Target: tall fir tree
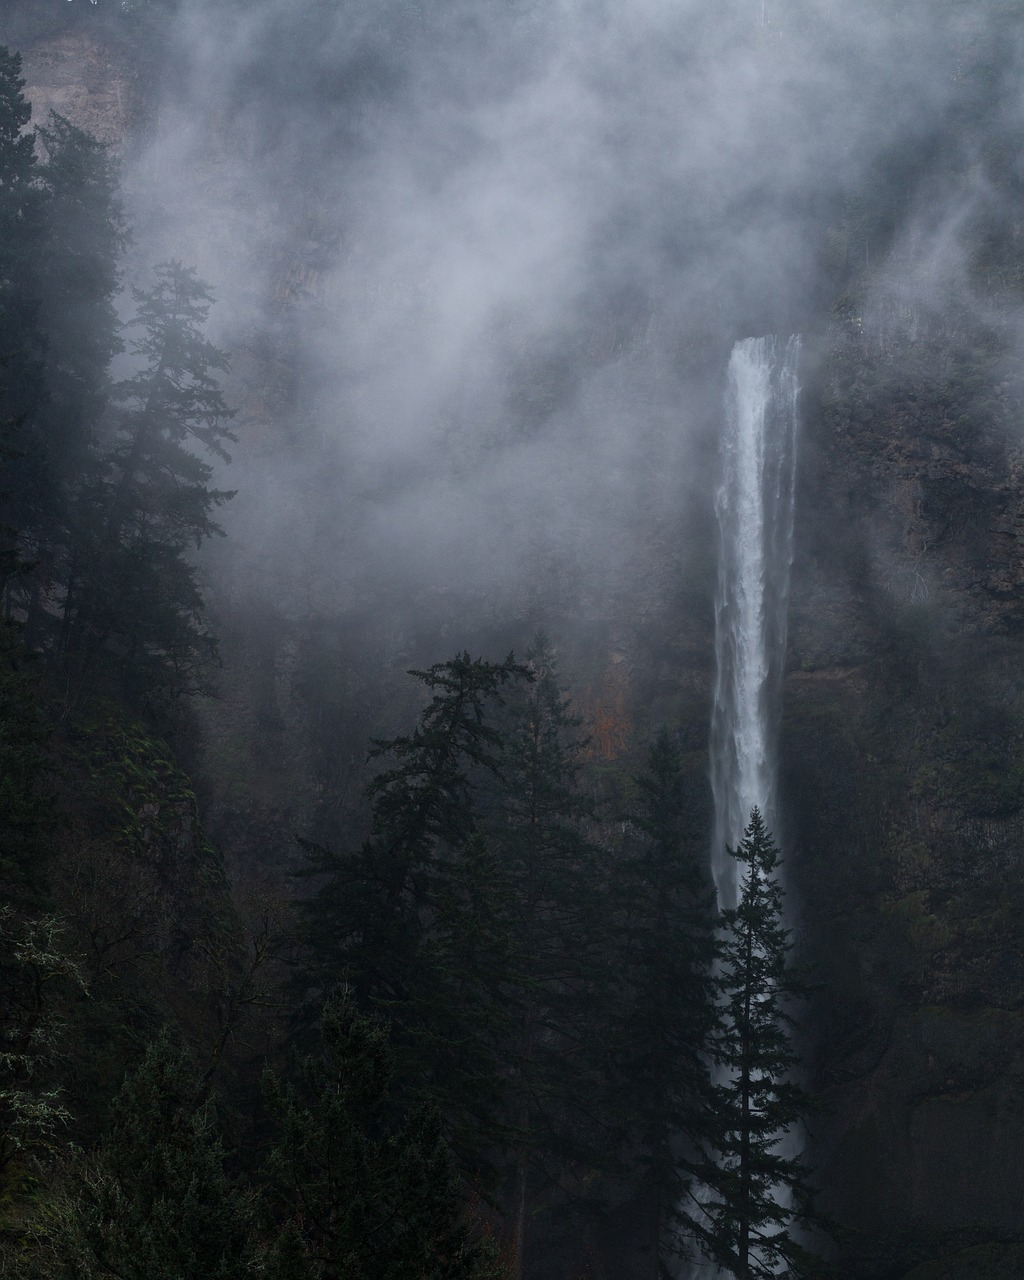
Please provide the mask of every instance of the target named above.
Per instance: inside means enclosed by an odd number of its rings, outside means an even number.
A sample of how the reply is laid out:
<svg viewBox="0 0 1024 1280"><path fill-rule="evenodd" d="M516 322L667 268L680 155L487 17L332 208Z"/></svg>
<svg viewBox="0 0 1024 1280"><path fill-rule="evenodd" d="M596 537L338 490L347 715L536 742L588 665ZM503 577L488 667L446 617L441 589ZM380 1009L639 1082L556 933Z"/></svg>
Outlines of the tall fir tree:
<svg viewBox="0 0 1024 1280"><path fill-rule="evenodd" d="M17 418L37 409L40 393L42 344L38 329L38 292L36 276L42 231L40 216L42 193L38 183L34 135L27 129L31 116L31 106L25 98L21 56L0 45L0 355L9 365L3 416Z"/></svg>
<svg viewBox="0 0 1024 1280"><path fill-rule="evenodd" d="M115 301L120 285L120 261L128 238L120 197L118 168L109 148L59 114L51 112L48 123L36 130L46 158L38 167L43 200L43 251L40 267L40 320L47 337L45 367L48 395L45 426L65 494L71 492L87 468L98 444L111 393L110 363L124 347Z"/></svg>
<svg viewBox="0 0 1024 1280"><path fill-rule="evenodd" d="M805 989L789 965L790 933L783 923L783 890L778 876L779 852L756 807L739 845L731 854L742 864L739 906L723 913L724 936L719 974L720 1026L711 1041L712 1058L719 1071L713 1094L717 1135L713 1141L715 1157L704 1178L711 1193L703 1204L698 1228L709 1255L738 1280L774 1277L785 1267L793 1275L807 1258L792 1229L811 1218L809 1177L805 1158L786 1153L800 1122L810 1109L811 1098L793 1077L799 1062L793 1044L792 1005Z"/></svg>
<svg viewBox="0 0 1024 1280"><path fill-rule="evenodd" d="M7 556L8 570L22 561L36 561L46 526L54 520L57 506L51 461L41 429L40 416L46 397L44 374L45 341L39 317L39 265L43 238L42 215L43 193L39 184L33 134L27 130L32 108L25 98L21 56L0 45L0 423L4 423L5 447L0 460L0 490L7 495L6 521L14 532L14 553ZM28 595L37 590L31 577L8 572L4 584L7 613L25 610Z"/></svg>
<svg viewBox="0 0 1024 1280"><path fill-rule="evenodd" d="M63 1192L47 1219L37 1255L36 1274L49 1280L178 1280L198 1275L211 1280L238 1280L255 1275L254 1214L250 1199L232 1184L224 1168L224 1154L200 1077L187 1056L166 1035L151 1045L140 1067L129 1073L113 1105L110 1127L96 1153L72 1159Z"/></svg>
<svg viewBox="0 0 1024 1280"><path fill-rule="evenodd" d="M153 288L134 293L137 308L130 351L141 362L137 372L117 386L114 440L105 457L103 474L82 497L82 527L91 531L80 558L81 566L65 604L65 660L79 679L104 668L118 676L122 690L134 701L159 694L188 692L202 687L217 648L205 625L203 599L191 553L221 531L212 513L233 495L211 487L213 472L210 454L228 460L226 444L235 439L227 425L232 415L220 391L219 376L227 369L227 357L203 335L213 296L191 268L170 261L158 267Z"/></svg>
<svg viewBox="0 0 1024 1280"><path fill-rule="evenodd" d="M25 560L22 533L12 521L12 489L0 489L0 603L3 607L4 623L9 627L12 602L12 591L16 579L31 569L31 563ZM22 450L17 447L18 423L15 419L0 420L0 483L15 484L17 479L15 463L23 456ZM0 382L4 376L2 363L0 363Z"/></svg>
<svg viewBox="0 0 1024 1280"><path fill-rule="evenodd" d="M500 737L489 718L507 686L529 674L510 656L501 664L463 655L412 674L433 694L412 733L374 744L373 756L394 761L370 783L373 833L358 850L337 853L306 842L310 873L328 877L306 905L306 989L319 999L347 983L362 1009L390 1018L399 1079L412 1097L436 1104L461 1155L470 1165L480 1162L495 1139L504 1062L507 1010L499 995L509 964L508 918L501 875L478 828L474 776L496 771L500 764Z"/></svg>
<svg viewBox="0 0 1024 1280"><path fill-rule="evenodd" d="M51 113L48 123L36 131L46 158L38 167L43 200L43 249L40 265L40 320L48 341L44 364L48 396L42 419L60 495L63 521L73 526L64 532L72 552L82 535L74 530L76 499L94 475L109 412L111 359L124 348L115 300L120 284L119 266L127 235L120 198L118 169L109 148L59 114ZM64 584L74 571L61 565L61 579Z"/></svg>
<svg viewBox="0 0 1024 1280"><path fill-rule="evenodd" d="M623 1125L622 1141L637 1150L649 1220L647 1252L651 1280L671 1275L671 1259L686 1252L689 1227L685 1205L712 1130L708 1046L719 1021L713 972L717 951L718 910L700 841L689 828L680 751L667 730L661 732L650 749L646 770L637 778L637 796L623 849L616 861L613 882L613 948L616 983L611 1032L612 1054L610 1101Z"/></svg>
<svg viewBox="0 0 1024 1280"><path fill-rule="evenodd" d="M464 1215L460 1187L436 1112L426 1107L397 1122L391 1105L392 1061L386 1033L380 1024L358 1012L351 997L344 994L324 1009L319 1052L306 1058L295 1082L288 1085L269 1072L265 1084L272 1143L268 1171L274 1241L265 1260L265 1273L272 1280L340 1280L344 1277L382 1280L498 1280L490 1249L475 1239Z"/></svg>
<svg viewBox="0 0 1024 1280"><path fill-rule="evenodd" d="M19 1183L31 1185L34 1177L33 1158L58 1146L71 1116L63 1104L59 1069L67 1050L68 1009L87 991L84 976L67 945L62 922L52 915L30 914L4 903L0 907L0 1196L7 1201Z"/></svg>
<svg viewBox="0 0 1024 1280"><path fill-rule="evenodd" d="M514 1275L522 1274L527 1243L526 1226L534 1196L550 1189L573 1163L591 1169L600 1163L599 1109L601 1058L597 1031L608 990L605 923L607 868L604 852L586 833L592 807L583 794L579 774L584 743L580 722L560 681L553 646L543 634L536 636L524 656L533 681L513 691L500 723L505 738L500 779L493 792L488 831L509 886L512 936L515 942L513 981L506 999L517 1020L508 1054L515 1070L510 1087L511 1170L508 1197Z"/></svg>
<svg viewBox="0 0 1024 1280"><path fill-rule="evenodd" d="M7 491L5 521L13 536L6 539L3 589L8 613L25 623L25 642L34 649L49 643L60 597L67 589L79 516L75 499L94 473L99 426L108 406L110 359L120 347L119 325L113 301L118 284L117 265L125 237L117 190L117 170L106 148L58 115L51 115L49 125L29 133L30 105L23 99L19 56L0 49L0 415L6 437L0 459L0 488ZM37 143L46 160L36 158Z"/></svg>
<svg viewBox="0 0 1024 1280"><path fill-rule="evenodd" d="M47 862L56 844L57 831L47 782L51 767L47 752L49 729L41 696L39 662L26 651L16 627L0 619L0 899L21 909L40 907L46 898Z"/></svg>
<svg viewBox="0 0 1024 1280"><path fill-rule="evenodd" d="M63 636L55 642L45 634L45 626L62 614L66 622L73 605L83 556L94 531L88 525L97 515L90 498L98 483L110 407L112 358L124 348L114 299L120 285L119 264L127 237L119 195L117 167L108 148L58 114L51 113L48 124L36 130L46 158L38 168L43 196L43 250L40 266L40 318L47 340L44 366L48 395L39 417L46 440L59 508L51 521L46 550L47 590L54 607L34 611L30 641L61 651Z"/></svg>

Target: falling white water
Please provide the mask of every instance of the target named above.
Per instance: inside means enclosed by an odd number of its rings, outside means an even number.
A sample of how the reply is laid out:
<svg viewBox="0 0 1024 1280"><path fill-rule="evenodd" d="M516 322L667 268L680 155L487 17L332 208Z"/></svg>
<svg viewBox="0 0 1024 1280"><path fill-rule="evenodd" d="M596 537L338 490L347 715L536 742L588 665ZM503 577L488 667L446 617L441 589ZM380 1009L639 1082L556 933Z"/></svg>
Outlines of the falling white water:
<svg viewBox="0 0 1024 1280"><path fill-rule="evenodd" d="M721 483L715 499L720 539L715 614L716 679L711 727L710 768L715 810L712 868L721 907L735 907L738 898L737 865L726 849L737 847L754 806L759 807L770 830L775 826L777 747L793 535L799 336L782 343L770 336L742 340L734 346L728 369ZM697 1258L684 1269L685 1280L716 1280L722 1274L710 1260Z"/></svg>
<svg viewBox="0 0 1024 1280"><path fill-rule="evenodd" d="M734 346L728 369L722 479L716 498L720 543L715 613L717 670L711 728L710 768L715 810L712 868L721 906L735 906L737 894L736 864L726 851L739 843L753 807L759 807L770 830L775 824L777 749L782 674L785 655L790 568L792 555L799 337L782 342L772 336L742 340Z"/></svg>

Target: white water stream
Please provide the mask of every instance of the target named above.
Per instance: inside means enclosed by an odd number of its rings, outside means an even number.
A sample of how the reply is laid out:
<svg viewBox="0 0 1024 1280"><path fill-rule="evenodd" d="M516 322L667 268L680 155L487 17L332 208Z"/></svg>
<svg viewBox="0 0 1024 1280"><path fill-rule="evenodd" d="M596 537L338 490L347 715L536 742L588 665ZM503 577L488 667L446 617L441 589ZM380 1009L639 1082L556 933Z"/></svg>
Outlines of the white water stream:
<svg viewBox="0 0 1024 1280"><path fill-rule="evenodd" d="M710 736L710 768L715 814L711 863L721 908L735 907L738 898L737 863L726 850L738 846L754 805L760 808L770 831L775 829L778 739L793 538L799 337L781 340L772 336L740 340L734 347L728 369L722 449L722 479L715 499L719 533L719 562L715 609L716 678ZM698 1258L684 1269L685 1280L715 1280L722 1275L714 1264Z"/></svg>
<svg viewBox="0 0 1024 1280"><path fill-rule="evenodd" d="M721 907L734 907L737 895L736 862L725 852L739 843L753 807L758 805L770 830L775 826L777 746L786 640L790 569L792 559L799 337L743 339L734 346L728 369L722 479L716 498L720 542L715 614L716 679L711 727L710 772L716 813L711 862Z"/></svg>

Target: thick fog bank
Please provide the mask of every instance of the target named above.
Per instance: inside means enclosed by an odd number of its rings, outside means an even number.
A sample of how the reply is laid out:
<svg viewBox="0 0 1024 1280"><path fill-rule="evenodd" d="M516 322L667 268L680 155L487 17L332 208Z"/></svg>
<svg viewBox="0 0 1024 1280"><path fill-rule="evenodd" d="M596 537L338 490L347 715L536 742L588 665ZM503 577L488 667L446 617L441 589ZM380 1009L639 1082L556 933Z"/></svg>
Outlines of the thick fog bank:
<svg viewBox="0 0 1024 1280"><path fill-rule="evenodd" d="M813 328L837 285L873 247L835 228L862 185L895 165L905 177L904 214L916 206L959 100L965 60L990 56L993 33L967 5L751 1L727 3L439 3L185 3L172 25L173 47L155 130L129 173L140 260L173 254L195 263L217 290L216 338L233 352L240 441L230 481L241 489L228 517L232 543L217 553L224 590L267 597L290 611L334 610L370 588L457 590L522 609L526 581L567 579L596 605L632 568L650 530L705 502L728 346L743 333ZM958 239L944 223L929 239L945 270L956 270Z"/></svg>

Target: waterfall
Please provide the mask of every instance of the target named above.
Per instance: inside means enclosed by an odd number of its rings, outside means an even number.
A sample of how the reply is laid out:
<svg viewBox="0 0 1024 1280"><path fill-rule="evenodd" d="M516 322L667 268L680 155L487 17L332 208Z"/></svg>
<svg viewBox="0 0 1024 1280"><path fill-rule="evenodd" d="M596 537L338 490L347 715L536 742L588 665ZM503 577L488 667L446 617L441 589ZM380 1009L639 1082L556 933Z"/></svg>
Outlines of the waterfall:
<svg viewBox="0 0 1024 1280"><path fill-rule="evenodd" d="M789 581L792 556L797 415L799 336L781 343L775 336L737 341L728 368L722 453L722 476L715 503L719 532L719 562L715 609L716 675L710 737L710 769L715 811L712 866L720 907L736 906L738 890L736 861L725 850L737 847L755 804L761 811L770 830L775 827L776 755L786 642ZM698 1258L682 1269L685 1280L717 1280L723 1274L709 1260Z"/></svg>
<svg viewBox="0 0 1024 1280"><path fill-rule="evenodd" d="M734 346L728 369L722 479L715 499L720 540L715 615L716 676L710 738L710 769L715 811L712 868L721 906L734 907L737 896L736 863L725 850L737 846L754 806L759 806L770 830L775 828L776 756L786 638L790 568L792 556L799 337L743 339Z"/></svg>

